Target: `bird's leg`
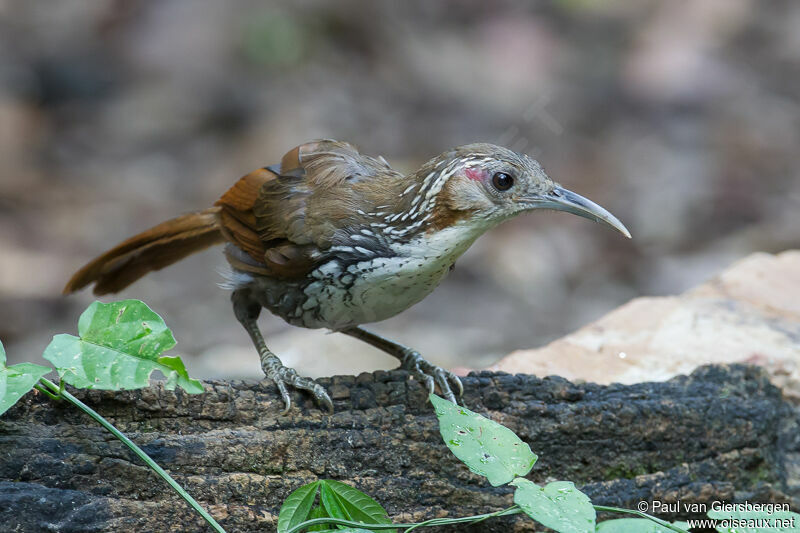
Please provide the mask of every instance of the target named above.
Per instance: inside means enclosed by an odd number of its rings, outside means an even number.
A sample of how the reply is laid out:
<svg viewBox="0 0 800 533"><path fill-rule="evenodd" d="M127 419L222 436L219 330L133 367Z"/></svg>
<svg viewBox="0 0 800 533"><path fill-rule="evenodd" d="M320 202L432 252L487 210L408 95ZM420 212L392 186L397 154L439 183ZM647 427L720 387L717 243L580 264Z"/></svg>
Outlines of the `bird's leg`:
<svg viewBox="0 0 800 533"><path fill-rule="evenodd" d="M438 385L443 395L453 403L457 403L456 398L450 384L451 382L458 391L459 398L463 395L463 386L458 376L449 371L434 365L423 358L417 351L370 332L358 326L354 326L339 331L365 342L401 360L401 367L412 372L423 381L430 393L434 393L434 386Z"/></svg>
<svg viewBox="0 0 800 533"><path fill-rule="evenodd" d="M329 412L333 413L333 403L324 388L310 378L299 376L294 369L284 366L279 358L269 350L257 325L257 319L261 310L261 306L251 295L249 289L240 289L233 292L232 299L235 316L249 334L259 354L262 368L267 378L271 380L277 385L285 405L282 414L286 414L291 406L291 399L286 386L287 384L295 388L309 391L318 403L325 406Z"/></svg>

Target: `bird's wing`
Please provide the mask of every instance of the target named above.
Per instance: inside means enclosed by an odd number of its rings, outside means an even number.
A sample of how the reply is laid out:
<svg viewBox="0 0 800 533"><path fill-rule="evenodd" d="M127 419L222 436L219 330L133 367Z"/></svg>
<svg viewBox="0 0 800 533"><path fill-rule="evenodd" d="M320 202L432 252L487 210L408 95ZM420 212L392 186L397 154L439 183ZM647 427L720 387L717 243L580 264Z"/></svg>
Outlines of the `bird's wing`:
<svg viewBox="0 0 800 533"><path fill-rule="evenodd" d="M364 181L399 177L383 160L362 155L351 144L328 140L320 140L300 145L289 151L282 159L281 164L262 168L241 178L216 204L222 207L220 216L225 237L246 254L228 254L228 259L237 268L285 279L302 278L319 263L325 251L335 243L338 235L347 232L349 226L371 208L372 199L363 193Z"/></svg>

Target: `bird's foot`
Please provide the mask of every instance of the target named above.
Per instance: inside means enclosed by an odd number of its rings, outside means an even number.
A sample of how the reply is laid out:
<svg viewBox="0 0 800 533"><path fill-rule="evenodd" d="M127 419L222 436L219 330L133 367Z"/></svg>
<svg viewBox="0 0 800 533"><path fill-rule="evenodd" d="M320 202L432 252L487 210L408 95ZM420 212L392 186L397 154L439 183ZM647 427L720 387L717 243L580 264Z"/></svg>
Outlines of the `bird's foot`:
<svg viewBox="0 0 800 533"><path fill-rule="evenodd" d="M278 357L271 353L267 353L262 356L262 368L267 378L271 380L277 385L283 400L285 407L281 413L285 415L291 409L291 399L286 385L299 389L309 391L318 404L325 407L331 415L334 410L333 403L325 389L311 378L299 376L294 369L284 366Z"/></svg>
<svg viewBox="0 0 800 533"><path fill-rule="evenodd" d="M450 371L434 365L427 361L417 352L413 350L406 350L401 358L401 368L405 369L411 372L422 381L430 393L434 393L435 385L438 385L441 392L445 398L454 403L458 403L451 387L451 383L458 392L458 397L463 396L463 386L459 377Z"/></svg>

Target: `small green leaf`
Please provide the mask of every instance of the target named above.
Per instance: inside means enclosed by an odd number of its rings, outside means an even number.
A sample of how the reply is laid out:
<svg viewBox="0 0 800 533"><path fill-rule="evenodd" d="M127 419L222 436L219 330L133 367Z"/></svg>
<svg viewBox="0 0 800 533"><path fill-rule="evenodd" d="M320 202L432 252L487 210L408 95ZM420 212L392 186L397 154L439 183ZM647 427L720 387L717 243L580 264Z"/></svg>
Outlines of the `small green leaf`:
<svg viewBox="0 0 800 533"><path fill-rule="evenodd" d="M198 394L203 393L204 390L201 382L195 379L190 378L183 362L180 357L174 356L162 356L158 358L157 362L174 371L167 374L167 381L165 387L169 390L173 390L177 384L189 393Z"/></svg>
<svg viewBox="0 0 800 533"><path fill-rule="evenodd" d="M731 524L721 524L715 528L721 533L797 533L800 529L800 514L788 511L776 511L768 512L764 510L725 510L712 508L707 514L709 518L729 521Z"/></svg>
<svg viewBox="0 0 800 533"><path fill-rule="evenodd" d="M153 370L159 370L167 377L166 388L171 390L177 385L190 393L203 393L203 388L200 382L189 377L182 361L176 357L160 356L176 345L175 339L163 320L144 303L137 300L125 300L106 304L94 301L81 316L78 325L79 337L64 334L56 335L45 350L44 357L55 365L60 377L67 383L80 388L112 390L141 388L147 386Z"/></svg>
<svg viewBox="0 0 800 533"><path fill-rule="evenodd" d="M595 533L674 533L673 530L667 528L649 519L637 518L611 519L597 524ZM681 522L674 522L673 524L684 529L688 528L688 524Z"/></svg>
<svg viewBox="0 0 800 533"><path fill-rule="evenodd" d="M330 480L320 480L320 497L323 506L329 517L338 518L360 522L366 524L390 524L387 514L382 506L369 496L358 490L341 482ZM395 529L385 530L394 533Z"/></svg>
<svg viewBox="0 0 800 533"><path fill-rule="evenodd" d="M0 344L0 416L10 408L35 386L40 378L52 370L51 368L38 365L31 363L20 363L7 368L6 363L6 354L1 341Z"/></svg>
<svg viewBox="0 0 800 533"><path fill-rule="evenodd" d="M487 477L492 486L504 485L518 476L524 476L531 470L537 458L528 444L522 441L514 432L498 423L431 393L430 398L439 420L440 432L448 448L475 473Z"/></svg>
<svg viewBox="0 0 800 533"><path fill-rule="evenodd" d="M596 512L587 496L574 487L573 482L561 481L553 482L541 487L526 479L516 478L510 485L517 487L514 496L514 501L528 515L543 525L560 533L594 533L595 529Z"/></svg>
<svg viewBox="0 0 800 533"><path fill-rule="evenodd" d="M282 533L309 519L309 515L313 504L316 498L318 488L320 482L317 481L301 486L290 494L286 499L281 507L278 517L277 532Z"/></svg>

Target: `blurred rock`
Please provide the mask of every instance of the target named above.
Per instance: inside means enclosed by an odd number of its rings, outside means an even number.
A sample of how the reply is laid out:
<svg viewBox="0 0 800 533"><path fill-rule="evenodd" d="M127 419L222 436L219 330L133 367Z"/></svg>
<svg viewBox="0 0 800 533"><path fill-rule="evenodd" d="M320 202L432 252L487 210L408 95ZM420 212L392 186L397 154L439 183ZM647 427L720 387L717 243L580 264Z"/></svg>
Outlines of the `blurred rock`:
<svg viewBox="0 0 800 533"><path fill-rule="evenodd" d="M638 298L613 311L599 320L540 349L513 352L489 369L509 372L562 376L572 380L583 380L605 384L616 382L627 384L650 380L665 380L679 374L687 374L700 365L715 363L751 363L765 367L775 384L782 387L786 396L800 402L800 251L794 250L774 255L763 253L754 254L736 263L708 282L679 296Z"/></svg>
<svg viewBox="0 0 800 533"><path fill-rule="evenodd" d="M554 179L610 209L635 235L630 241L586 221L558 213L521 217L482 237L458 262L457 269L434 294L400 316L373 328L417 349L440 365L480 368L515 349L543 345L591 321L636 296L678 294L752 252L800 248L800 73L799 5L791 0L776 0L765 10L753 0L699 0L687 6L660 2L551 2L454 0L387 2L305 0L281 4L244 0L114 1L72 0L54 3L0 0L0 335L13 362L35 359L54 333L74 332L78 314L93 298L88 291L64 299L59 290L75 269L124 238L175 215L209 205L242 174L277 161L292 146L315 137L346 139L406 172L445 149L471 141L498 142L537 157ZM227 294L217 288L221 251L213 250L143 279L118 297L142 299L163 316L180 341L178 352L205 376L260 376L246 335L232 316ZM343 373L395 364L365 345L296 329L266 315L261 322L268 341L306 373ZM236 365L219 354L239 354Z"/></svg>

